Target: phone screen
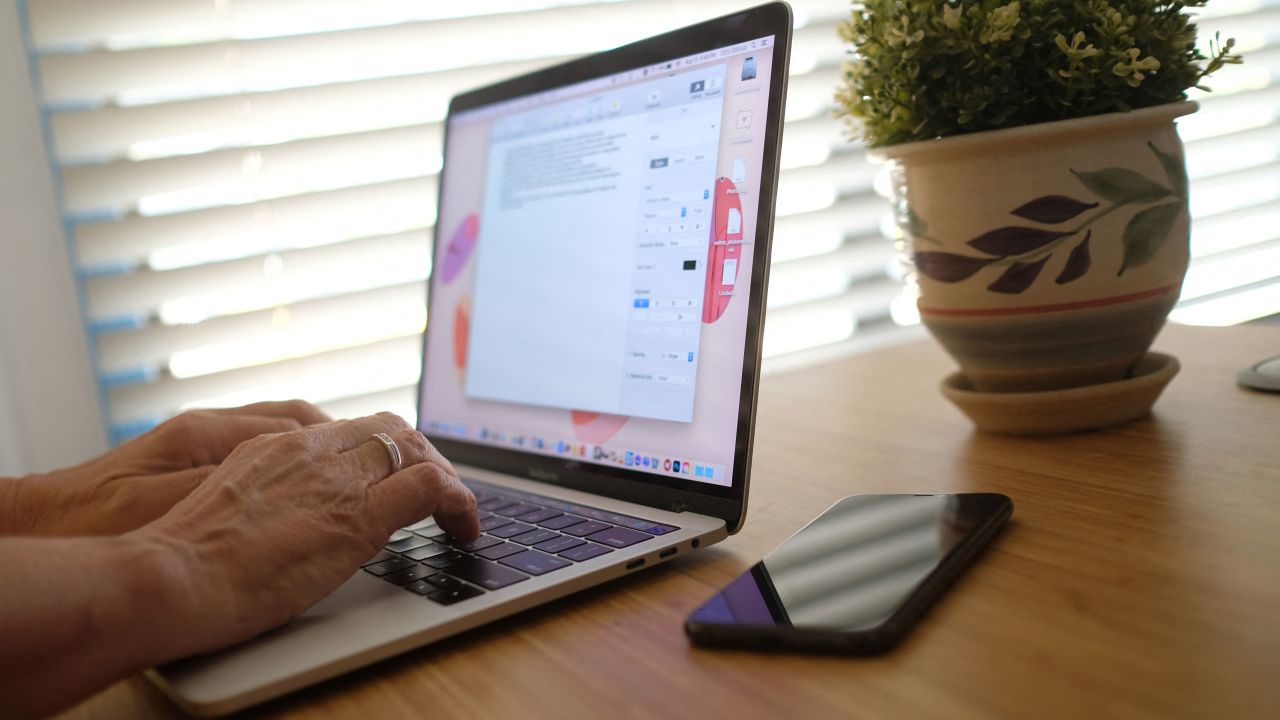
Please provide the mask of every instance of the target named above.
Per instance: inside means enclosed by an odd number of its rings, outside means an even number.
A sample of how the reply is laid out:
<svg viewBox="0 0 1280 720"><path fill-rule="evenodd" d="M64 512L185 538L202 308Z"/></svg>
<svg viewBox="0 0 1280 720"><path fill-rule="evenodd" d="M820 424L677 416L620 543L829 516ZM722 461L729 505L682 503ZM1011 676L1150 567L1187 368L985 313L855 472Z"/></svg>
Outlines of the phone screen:
<svg viewBox="0 0 1280 720"><path fill-rule="evenodd" d="M720 640L759 634L759 630L780 630L820 632L849 634L866 633L884 627L915 605L924 606L1002 524L1012 510L1011 500L1000 494L977 493L945 495L879 495L847 497L836 504L695 611L689 618L689 631L695 638L718 631ZM748 632L731 632L734 627Z"/></svg>

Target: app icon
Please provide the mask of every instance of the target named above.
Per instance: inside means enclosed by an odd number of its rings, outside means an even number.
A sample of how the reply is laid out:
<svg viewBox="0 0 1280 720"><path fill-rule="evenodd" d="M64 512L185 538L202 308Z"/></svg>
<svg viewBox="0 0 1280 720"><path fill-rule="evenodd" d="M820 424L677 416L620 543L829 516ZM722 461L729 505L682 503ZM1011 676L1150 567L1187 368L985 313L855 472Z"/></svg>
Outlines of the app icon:
<svg viewBox="0 0 1280 720"><path fill-rule="evenodd" d="M635 461L634 453L631 451L626 451L624 459L625 465L629 466L633 466Z"/></svg>
<svg viewBox="0 0 1280 720"><path fill-rule="evenodd" d="M690 475L690 465L688 462L684 462L681 468L682 475Z"/></svg>
<svg viewBox="0 0 1280 720"><path fill-rule="evenodd" d="M666 471L671 471L672 467L672 461L669 459L664 459L662 467Z"/></svg>
<svg viewBox="0 0 1280 720"><path fill-rule="evenodd" d="M681 470L681 464L678 460L672 462L672 466L671 468L673 472L679 473Z"/></svg>

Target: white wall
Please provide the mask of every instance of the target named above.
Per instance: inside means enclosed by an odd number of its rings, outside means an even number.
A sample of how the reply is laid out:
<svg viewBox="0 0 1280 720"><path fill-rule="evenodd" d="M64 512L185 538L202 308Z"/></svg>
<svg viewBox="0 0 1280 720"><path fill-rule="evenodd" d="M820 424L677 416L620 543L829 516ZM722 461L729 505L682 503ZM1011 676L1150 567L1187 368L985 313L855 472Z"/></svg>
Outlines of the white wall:
<svg viewBox="0 0 1280 720"><path fill-rule="evenodd" d="M65 245L58 218L54 191L29 74L16 3L0 1L0 474L10 475L40 471L76 463L104 450L106 443Z"/></svg>

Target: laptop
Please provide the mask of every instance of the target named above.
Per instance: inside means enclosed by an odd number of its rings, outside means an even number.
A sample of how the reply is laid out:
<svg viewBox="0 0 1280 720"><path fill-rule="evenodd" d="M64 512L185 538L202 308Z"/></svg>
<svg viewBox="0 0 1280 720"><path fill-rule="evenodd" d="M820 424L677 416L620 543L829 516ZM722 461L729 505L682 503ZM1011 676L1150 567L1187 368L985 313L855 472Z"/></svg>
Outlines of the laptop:
<svg viewBox="0 0 1280 720"><path fill-rule="evenodd" d="M462 94L452 100L447 117L418 407L418 427L453 463L477 496L484 535L466 543L447 536L429 519L402 530L341 588L281 628L237 647L150 670L149 676L188 713L207 716L231 712L711 545L741 528L745 516L792 17L787 4L777 1Z"/></svg>

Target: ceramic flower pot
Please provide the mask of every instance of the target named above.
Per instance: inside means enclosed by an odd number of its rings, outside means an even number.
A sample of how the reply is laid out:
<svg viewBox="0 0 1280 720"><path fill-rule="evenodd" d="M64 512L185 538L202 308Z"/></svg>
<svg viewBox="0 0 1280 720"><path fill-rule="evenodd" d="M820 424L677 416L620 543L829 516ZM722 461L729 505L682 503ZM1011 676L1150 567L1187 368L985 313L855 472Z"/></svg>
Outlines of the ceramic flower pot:
<svg viewBox="0 0 1280 720"><path fill-rule="evenodd" d="M1038 392L1110 383L1125 379L1146 353L1177 299L1188 263L1187 183L1181 143L1172 120L1197 108L1189 101L1139 110L886 147L873 154L890 161L903 244L919 288L918 308L924 324L959 364L965 379L977 392Z"/></svg>

